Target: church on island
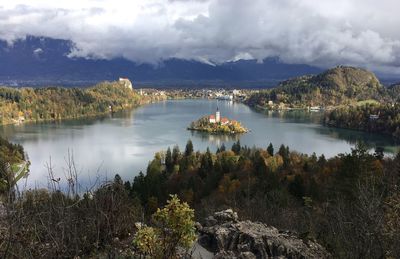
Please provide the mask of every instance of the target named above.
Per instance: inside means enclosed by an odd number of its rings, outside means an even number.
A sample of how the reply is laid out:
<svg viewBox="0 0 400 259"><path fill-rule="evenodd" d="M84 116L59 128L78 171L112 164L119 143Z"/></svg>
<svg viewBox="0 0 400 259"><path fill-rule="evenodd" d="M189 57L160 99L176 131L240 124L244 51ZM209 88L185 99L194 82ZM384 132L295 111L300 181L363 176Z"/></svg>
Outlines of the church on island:
<svg viewBox="0 0 400 259"><path fill-rule="evenodd" d="M191 122L190 126L187 128L188 130L201 131L206 132L212 134L232 134L245 133L249 131L244 127L238 121L234 120L230 120L226 117L222 117L218 106L215 114L207 115L201 118L196 121Z"/></svg>
<svg viewBox="0 0 400 259"><path fill-rule="evenodd" d="M221 125L225 125L229 123L229 119L225 117L221 118L221 115L218 107L217 106L217 110L215 114L216 115L212 114L209 117L209 123L213 124L216 123L221 123Z"/></svg>

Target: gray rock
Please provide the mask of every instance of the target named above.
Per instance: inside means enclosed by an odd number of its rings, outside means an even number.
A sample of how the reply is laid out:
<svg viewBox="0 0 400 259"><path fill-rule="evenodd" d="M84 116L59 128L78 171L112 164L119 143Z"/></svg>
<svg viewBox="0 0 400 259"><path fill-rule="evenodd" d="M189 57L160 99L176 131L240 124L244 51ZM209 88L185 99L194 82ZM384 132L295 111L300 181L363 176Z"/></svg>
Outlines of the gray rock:
<svg viewBox="0 0 400 259"><path fill-rule="evenodd" d="M231 210L225 210L214 214L206 224L205 226L200 229L199 244L214 254L216 258L240 258L244 259L275 258L329 258L331 257L324 247L317 243L312 241L305 241L299 238L292 233L288 232L281 232L277 229L259 222L243 221L239 221L237 214Z"/></svg>
<svg viewBox="0 0 400 259"><path fill-rule="evenodd" d="M238 216L236 212L235 213L232 209L228 209L226 210L214 213L214 217L219 223L223 223L232 221L233 222L237 222L238 220Z"/></svg>

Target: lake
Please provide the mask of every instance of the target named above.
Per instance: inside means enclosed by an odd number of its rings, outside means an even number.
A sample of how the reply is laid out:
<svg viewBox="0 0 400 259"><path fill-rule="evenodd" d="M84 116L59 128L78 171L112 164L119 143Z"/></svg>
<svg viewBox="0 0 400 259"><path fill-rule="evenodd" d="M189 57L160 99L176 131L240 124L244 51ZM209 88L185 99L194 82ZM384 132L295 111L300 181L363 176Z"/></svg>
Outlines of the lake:
<svg viewBox="0 0 400 259"><path fill-rule="evenodd" d="M318 124L320 113L294 112L258 112L243 104L226 101L206 100L172 100L148 105L106 117L43 123L29 123L18 125L9 125L0 127L0 134L11 141L22 144L28 154L31 164L30 169L31 173L25 183L29 187L48 187L48 171L46 167L51 163L55 176L61 178L64 182L67 165L68 154L73 154L74 159L82 186L87 187L99 181L113 178L117 172L125 180L130 180L141 171L145 172L148 163L156 152L178 145L183 152L188 139L192 139L195 150L205 150L208 146L214 152L223 142L229 149L233 142L239 139L242 145L262 147L266 148L271 141L277 151L281 144L289 145L290 149L309 154L314 152L318 155L323 154L328 157L341 153L350 151L357 141L363 141L373 148L377 146L383 146L386 152L395 152L397 145L390 137L348 130L328 128ZM185 130L191 121L215 112L218 104L222 116L240 121L243 125L251 130L249 133L234 137L230 136L211 135Z"/></svg>

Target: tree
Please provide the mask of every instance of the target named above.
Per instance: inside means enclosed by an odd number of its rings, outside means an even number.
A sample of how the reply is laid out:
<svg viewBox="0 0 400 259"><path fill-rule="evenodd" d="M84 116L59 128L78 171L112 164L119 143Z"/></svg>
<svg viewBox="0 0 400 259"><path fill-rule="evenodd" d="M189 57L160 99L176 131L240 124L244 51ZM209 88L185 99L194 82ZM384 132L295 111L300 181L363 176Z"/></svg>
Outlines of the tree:
<svg viewBox="0 0 400 259"><path fill-rule="evenodd" d="M217 149L217 153L225 152L226 150L226 148L223 142L222 145Z"/></svg>
<svg viewBox="0 0 400 259"><path fill-rule="evenodd" d="M168 148L166 153L165 162L166 170L169 174L170 173L173 171L173 162L171 150L168 146Z"/></svg>
<svg viewBox="0 0 400 259"><path fill-rule="evenodd" d="M170 195L170 199L167 201L167 205L162 209L158 209L153 216L154 227L140 227L134 238L133 243L138 250L143 254L148 255L152 258L162 258L167 259L172 258L176 258L178 248L190 249L196 238L194 216L194 210L190 208L186 202L181 202L176 195Z"/></svg>
<svg viewBox="0 0 400 259"><path fill-rule="evenodd" d="M181 154L180 151L179 146L175 145L177 146L174 146L172 153L172 160L174 165L178 165L179 163L180 158Z"/></svg>
<svg viewBox="0 0 400 259"><path fill-rule="evenodd" d="M193 152L193 144L191 140L189 139L187 142L185 150L185 156L190 156Z"/></svg>
<svg viewBox="0 0 400 259"><path fill-rule="evenodd" d="M201 160L199 171L199 174L202 179L206 178L207 174L211 171L212 171L213 165L212 156L210 151L208 147L206 153L202 155Z"/></svg>
<svg viewBox="0 0 400 259"><path fill-rule="evenodd" d="M273 143L270 143L267 148L267 152L272 156L274 155L274 148L272 144Z"/></svg>
<svg viewBox="0 0 400 259"><path fill-rule="evenodd" d="M123 183L121 176L118 174L116 174L114 178L114 183L120 185L124 184Z"/></svg>
<svg viewBox="0 0 400 259"><path fill-rule="evenodd" d="M305 195L305 189L304 182L302 176L298 175L297 174L294 178L294 179L289 185L289 192L294 196L300 199Z"/></svg>
<svg viewBox="0 0 400 259"><path fill-rule="evenodd" d="M237 142L233 144L231 150L237 155L240 153L241 149L241 147L240 140L237 141Z"/></svg>
<svg viewBox="0 0 400 259"><path fill-rule="evenodd" d="M278 154L282 156L283 160L285 166L287 166L289 162L289 157L290 153L289 151L289 147L286 147L282 144L279 149Z"/></svg>

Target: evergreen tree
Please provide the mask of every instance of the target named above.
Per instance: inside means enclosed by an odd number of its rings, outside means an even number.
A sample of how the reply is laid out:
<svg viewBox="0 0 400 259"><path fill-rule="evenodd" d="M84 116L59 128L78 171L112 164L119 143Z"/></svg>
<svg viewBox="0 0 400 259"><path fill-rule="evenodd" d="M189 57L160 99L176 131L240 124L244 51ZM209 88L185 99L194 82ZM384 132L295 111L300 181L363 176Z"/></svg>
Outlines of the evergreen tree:
<svg viewBox="0 0 400 259"><path fill-rule="evenodd" d="M131 190L131 185L130 181L126 181L124 184L125 190L129 193Z"/></svg>
<svg viewBox="0 0 400 259"><path fill-rule="evenodd" d="M171 150L168 146L168 148L166 154L165 160L166 170L169 174L170 173L173 171L173 162Z"/></svg>
<svg viewBox="0 0 400 259"><path fill-rule="evenodd" d="M237 142L233 144L231 149L234 153L238 155L240 153L241 149L241 147L240 140L237 141Z"/></svg>
<svg viewBox="0 0 400 259"><path fill-rule="evenodd" d="M208 147L207 150L205 154L201 156L201 161L199 171L199 176L203 179L212 171L213 165L212 156L210 151Z"/></svg>
<svg viewBox="0 0 400 259"><path fill-rule="evenodd" d="M226 150L226 148L223 142L222 145L218 148L216 153L219 153L227 151Z"/></svg>
<svg viewBox="0 0 400 259"><path fill-rule="evenodd" d="M191 140L189 139L187 142L185 150L185 156L190 156L193 152L193 144Z"/></svg>
<svg viewBox="0 0 400 259"><path fill-rule="evenodd" d="M267 148L267 152L272 156L274 155L274 148L272 144L271 142Z"/></svg>
<svg viewBox="0 0 400 259"><path fill-rule="evenodd" d="M120 185L124 184L123 183L122 179L119 174L116 174L114 178L114 183Z"/></svg>
<svg viewBox="0 0 400 259"><path fill-rule="evenodd" d="M286 147L282 144L279 149L278 154L282 156L284 164L284 166L287 166L289 162L289 156L290 152L289 151L289 147Z"/></svg>
<svg viewBox="0 0 400 259"><path fill-rule="evenodd" d="M181 154L180 153L179 146L175 145L177 146L174 146L172 153L172 157L173 165L177 165L179 163L179 159Z"/></svg>

